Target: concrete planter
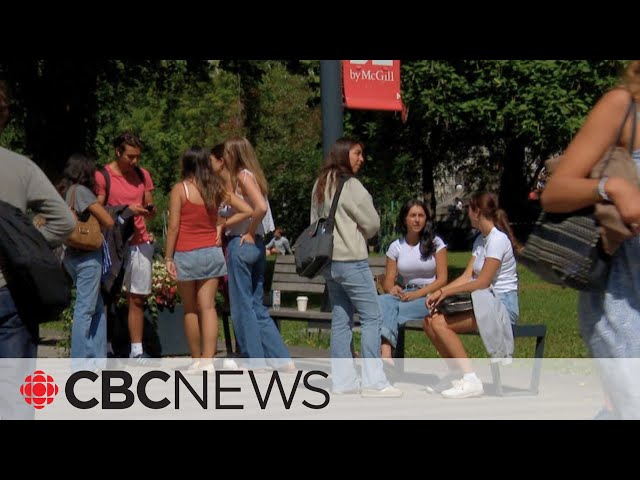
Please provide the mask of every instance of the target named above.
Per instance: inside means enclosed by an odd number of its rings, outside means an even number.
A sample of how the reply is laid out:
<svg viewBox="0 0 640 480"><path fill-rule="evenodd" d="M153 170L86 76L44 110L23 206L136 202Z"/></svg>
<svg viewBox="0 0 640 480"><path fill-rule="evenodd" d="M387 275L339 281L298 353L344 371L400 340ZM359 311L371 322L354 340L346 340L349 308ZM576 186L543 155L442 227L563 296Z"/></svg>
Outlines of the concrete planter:
<svg viewBox="0 0 640 480"><path fill-rule="evenodd" d="M166 309L162 311L158 312L157 327L157 332L161 347L162 356L185 355L190 355L190 353L184 331L183 319L184 315L184 310L182 304L177 304L172 312Z"/></svg>

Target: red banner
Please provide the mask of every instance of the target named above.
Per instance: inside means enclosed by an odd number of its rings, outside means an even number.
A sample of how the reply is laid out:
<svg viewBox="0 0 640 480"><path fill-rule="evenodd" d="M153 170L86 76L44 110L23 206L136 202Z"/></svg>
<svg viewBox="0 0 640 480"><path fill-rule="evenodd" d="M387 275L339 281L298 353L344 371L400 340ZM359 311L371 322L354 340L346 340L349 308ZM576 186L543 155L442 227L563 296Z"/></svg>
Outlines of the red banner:
<svg viewBox="0 0 640 480"><path fill-rule="evenodd" d="M403 111L400 89L400 60L343 60L343 82L346 108L358 109Z"/></svg>

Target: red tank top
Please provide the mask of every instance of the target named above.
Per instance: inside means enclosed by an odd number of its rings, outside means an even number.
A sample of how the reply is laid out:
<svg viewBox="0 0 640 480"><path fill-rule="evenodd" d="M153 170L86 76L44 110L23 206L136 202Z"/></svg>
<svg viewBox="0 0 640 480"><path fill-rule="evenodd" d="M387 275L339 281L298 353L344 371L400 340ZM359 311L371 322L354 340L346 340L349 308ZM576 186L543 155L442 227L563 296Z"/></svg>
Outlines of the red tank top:
<svg viewBox="0 0 640 480"><path fill-rule="evenodd" d="M187 198L181 209L179 231L175 251L189 251L209 247L216 246L217 236L216 226L217 222L217 208L212 213L208 212L204 204L194 204L189 200L187 188L183 181Z"/></svg>

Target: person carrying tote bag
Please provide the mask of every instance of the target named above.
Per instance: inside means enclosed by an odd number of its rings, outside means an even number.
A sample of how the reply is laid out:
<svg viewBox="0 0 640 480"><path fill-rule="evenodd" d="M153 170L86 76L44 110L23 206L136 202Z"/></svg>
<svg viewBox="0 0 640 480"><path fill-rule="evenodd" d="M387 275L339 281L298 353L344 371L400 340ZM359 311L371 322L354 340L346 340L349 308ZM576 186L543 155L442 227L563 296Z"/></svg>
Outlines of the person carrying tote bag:
<svg viewBox="0 0 640 480"><path fill-rule="evenodd" d="M368 253L367 240L378 232L380 225L379 215L375 209L371 196L357 178L353 177L344 182L335 210L332 261L323 272L332 307L330 350L332 359L332 389L335 394L361 394L365 397L398 397L402 395L402 391L390 385L384 373L380 356L381 340L382 312L378 304L376 286L368 264ZM340 179L344 175L356 175L364 163L363 144L352 139L340 138L332 146L313 188L311 199L311 224L322 218L328 218ZM359 379L353 362L352 341L353 316L356 311L360 315L361 331L362 380Z"/></svg>
<svg viewBox="0 0 640 480"><path fill-rule="evenodd" d="M300 277L313 278L321 273L330 263L332 258L334 241L333 234L335 219L335 214L344 183L349 177L345 175L340 178L336 192L334 195L330 211L326 218L319 218L303 231L294 244L296 272Z"/></svg>
<svg viewBox="0 0 640 480"><path fill-rule="evenodd" d="M85 210L80 218L74 207L76 205L75 196L78 186L77 184L70 187L70 197L68 202L76 218L77 223L74 231L64 242L66 246L79 250L88 251L98 250L102 247L103 239L100 222L97 219L89 210ZM86 217L86 220L80 219Z"/></svg>
<svg viewBox="0 0 640 480"><path fill-rule="evenodd" d="M75 248L67 243L63 257L63 262L76 287L76 303L74 307L71 341L71 350L72 366L73 370L104 368L106 364L107 350L106 327L106 316L102 297L100 291L100 283L103 265L103 248L88 250ZM67 160L62 179L58 185L58 190L66 200L71 209L75 211L81 219L90 214L103 228L110 228L115 224L112 217L99 203L93 191L96 166L92 160L81 154L74 154ZM77 359L92 359L81 361Z"/></svg>
<svg viewBox="0 0 640 480"><path fill-rule="evenodd" d="M586 120L566 150L562 159L549 180L540 199L545 212L566 213L592 206L604 200L613 204L634 236L624 241L612 256L609 274L604 291L579 292L578 315L581 334L590 352L599 368L609 405L599 417L634 419L640 419L640 385L637 380L639 372L630 359L640 358L640 237L640 189L636 183L617 176L605 177L599 179L589 178L593 168L616 139L619 126L631 99L637 103L640 99L640 60L632 60L626 69L620 86L604 94L590 112ZM636 167L640 169L640 125L636 121L635 132L632 131L633 119L627 119L616 145L625 148L630 146Z"/></svg>

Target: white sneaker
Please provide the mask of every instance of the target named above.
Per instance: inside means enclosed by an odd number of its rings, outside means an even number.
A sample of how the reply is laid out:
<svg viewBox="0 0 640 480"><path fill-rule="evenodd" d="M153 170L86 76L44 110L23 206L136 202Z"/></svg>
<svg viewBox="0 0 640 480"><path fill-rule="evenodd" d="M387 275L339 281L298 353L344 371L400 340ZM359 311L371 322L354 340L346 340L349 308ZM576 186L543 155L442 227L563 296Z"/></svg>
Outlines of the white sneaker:
<svg viewBox="0 0 640 480"><path fill-rule="evenodd" d="M202 361L201 360L199 368L200 372L204 371L210 373L214 373L215 371L213 361L204 362Z"/></svg>
<svg viewBox="0 0 640 480"><path fill-rule="evenodd" d="M458 371L459 372L453 372L448 374L441 379L435 384L426 386L426 391L431 394L439 394L446 390L451 388L454 384L460 380L463 373Z"/></svg>
<svg viewBox="0 0 640 480"><path fill-rule="evenodd" d="M223 369L228 370L239 370L239 367L235 360L234 360L230 358L225 358L223 361Z"/></svg>
<svg viewBox="0 0 640 480"><path fill-rule="evenodd" d="M453 381L453 387L442 392L442 396L446 398L466 398L483 395L484 391L482 382L480 380L474 381L464 379Z"/></svg>
<svg viewBox="0 0 640 480"><path fill-rule="evenodd" d="M403 396L403 391L391 385L380 390L372 389L362 389L361 396L368 398L395 398Z"/></svg>
<svg viewBox="0 0 640 480"><path fill-rule="evenodd" d="M185 374L189 374L190 375L195 374L199 374L201 371L200 365L200 361L198 360L194 360L185 371Z"/></svg>

